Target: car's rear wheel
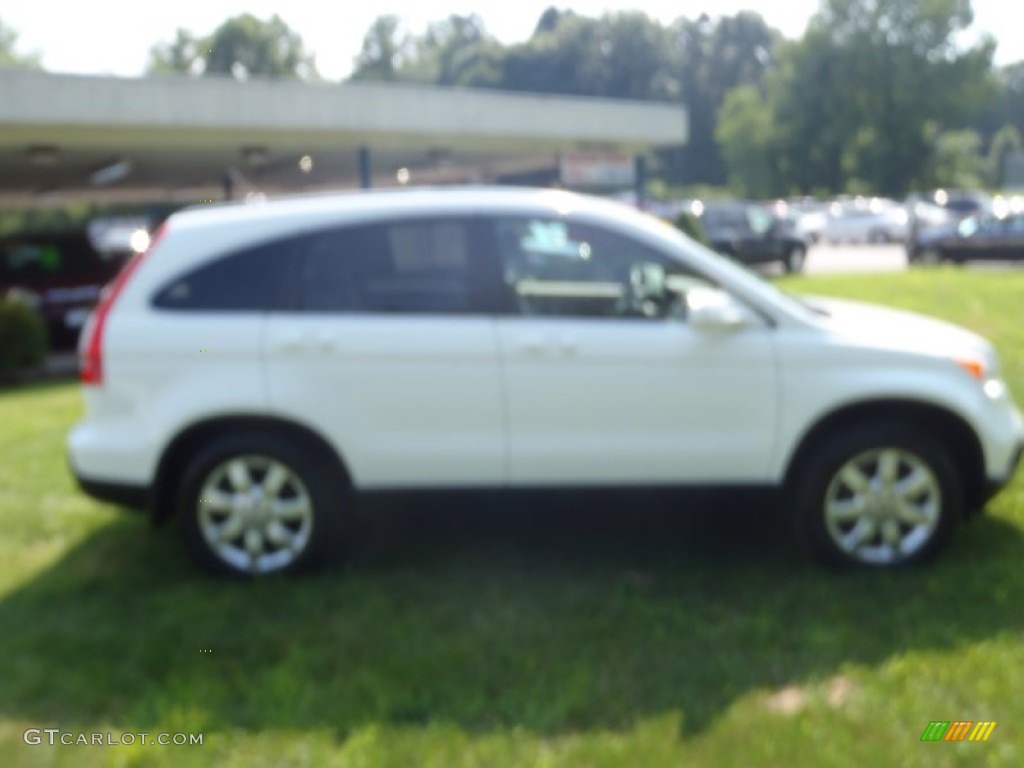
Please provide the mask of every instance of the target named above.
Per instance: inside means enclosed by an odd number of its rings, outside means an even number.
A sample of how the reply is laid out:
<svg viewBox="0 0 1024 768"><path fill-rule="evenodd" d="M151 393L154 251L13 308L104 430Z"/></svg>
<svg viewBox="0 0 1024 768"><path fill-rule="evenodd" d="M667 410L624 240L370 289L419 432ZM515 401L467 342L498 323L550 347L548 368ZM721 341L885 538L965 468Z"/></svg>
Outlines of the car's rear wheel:
<svg viewBox="0 0 1024 768"><path fill-rule="evenodd" d="M186 468L179 492L177 510L185 542L193 557L208 570L218 573L250 576L298 571L320 564L337 535L342 517L341 501L347 498L342 471L327 457L312 446L285 434L256 432L224 436L205 447Z"/></svg>
<svg viewBox="0 0 1024 768"><path fill-rule="evenodd" d="M925 248L920 254L918 261L920 264L932 266L940 265L942 263L943 259L941 252L934 248Z"/></svg>
<svg viewBox="0 0 1024 768"><path fill-rule="evenodd" d="M796 476L795 509L800 536L814 557L827 565L889 568L913 564L931 558L945 545L964 510L964 496L961 478L946 449L912 427L886 424L870 424L838 433L816 447Z"/></svg>

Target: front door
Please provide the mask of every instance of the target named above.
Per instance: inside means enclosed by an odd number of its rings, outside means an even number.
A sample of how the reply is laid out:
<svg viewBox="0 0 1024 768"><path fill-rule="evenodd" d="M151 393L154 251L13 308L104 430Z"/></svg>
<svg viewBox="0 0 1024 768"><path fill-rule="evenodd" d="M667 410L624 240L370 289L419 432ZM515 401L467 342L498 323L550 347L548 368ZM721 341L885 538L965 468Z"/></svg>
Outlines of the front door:
<svg viewBox="0 0 1024 768"><path fill-rule="evenodd" d="M692 484L757 483L767 481L776 428L778 385L771 329L765 324L722 335L698 331L686 324L684 293L710 283L670 256L620 234L562 218L526 217L494 220L494 237L503 264L509 311L498 326L506 404L509 482L520 486L558 484Z"/></svg>

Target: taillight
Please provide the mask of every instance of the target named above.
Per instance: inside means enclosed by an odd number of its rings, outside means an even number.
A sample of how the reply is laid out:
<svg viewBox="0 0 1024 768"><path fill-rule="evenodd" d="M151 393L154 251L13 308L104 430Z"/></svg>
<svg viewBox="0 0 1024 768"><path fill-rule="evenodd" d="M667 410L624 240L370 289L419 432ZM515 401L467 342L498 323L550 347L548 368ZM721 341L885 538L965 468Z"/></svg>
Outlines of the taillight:
<svg viewBox="0 0 1024 768"><path fill-rule="evenodd" d="M80 378L83 384L100 386L103 382L103 340L106 322L113 305L135 271L147 254L151 253L165 233L166 224L160 226L154 234L146 251L132 257L124 266L112 282L104 290L94 311L88 338L83 340L80 364Z"/></svg>

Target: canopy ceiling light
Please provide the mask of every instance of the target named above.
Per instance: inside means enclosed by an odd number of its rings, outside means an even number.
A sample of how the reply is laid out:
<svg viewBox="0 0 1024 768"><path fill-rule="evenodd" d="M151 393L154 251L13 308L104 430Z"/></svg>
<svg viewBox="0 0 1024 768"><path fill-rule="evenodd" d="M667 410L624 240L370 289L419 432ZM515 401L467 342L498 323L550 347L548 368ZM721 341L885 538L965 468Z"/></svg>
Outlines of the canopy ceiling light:
<svg viewBox="0 0 1024 768"><path fill-rule="evenodd" d="M35 145L27 148L26 153L30 164L35 167L52 167L57 165L60 161L60 151L56 146L48 145Z"/></svg>
<svg viewBox="0 0 1024 768"><path fill-rule="evenodd" d="M131 172L133 168L133 162L127 159L119 159L93 172L90 176L90 183L94 186L102 186L114 183L127 177Z"/></svg>
<svg viewBox="0 0 1024 768"><path fill-rule="evenodd" d="M257 167L265 165L269 160L270 153L268 148L264 146L250 146L242 148L241 153L246 163L251 167Z"/></svg>

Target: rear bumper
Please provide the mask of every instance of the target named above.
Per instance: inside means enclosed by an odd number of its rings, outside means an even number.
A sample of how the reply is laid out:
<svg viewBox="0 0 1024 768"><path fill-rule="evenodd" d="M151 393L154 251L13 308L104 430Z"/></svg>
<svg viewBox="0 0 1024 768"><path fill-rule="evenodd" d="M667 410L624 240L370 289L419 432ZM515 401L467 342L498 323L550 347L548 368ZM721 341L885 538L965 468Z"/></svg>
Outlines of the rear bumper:
<svg viewBox="0 0 1024 768"><path fill-rule="evenodd" d="M152 508L153 496L151 487L144 483L137 483L121 480L99 479L84 472L75 462L74 442L69 445L66 457L68 468L82 492L98 501L134 509L147 510Z"/></svg>
<svg viewBox="0 0 1024 768"><path fill-rule="evenodd" d="M147 487L129 485L92 480L83 477L71 470L79 487L82 491L94 499L124 507L142 510L149 510L151 503L151 493Z"/></svg>

